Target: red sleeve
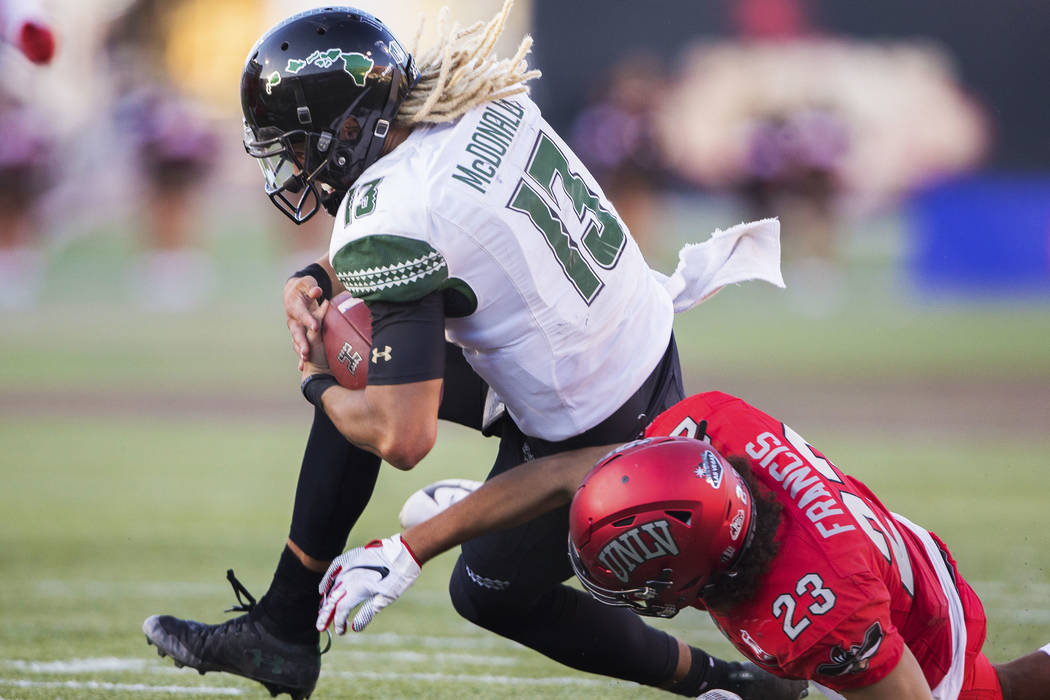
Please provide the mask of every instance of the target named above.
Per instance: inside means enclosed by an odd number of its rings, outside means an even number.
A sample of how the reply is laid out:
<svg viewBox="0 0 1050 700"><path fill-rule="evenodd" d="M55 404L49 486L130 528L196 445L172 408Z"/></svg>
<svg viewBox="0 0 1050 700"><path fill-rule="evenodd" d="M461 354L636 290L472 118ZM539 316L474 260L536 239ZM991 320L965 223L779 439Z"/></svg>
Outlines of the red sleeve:
<svg viewBox="0 0 1050 700"><path fill-rule="evenodd" d="M790 676L806 678L834 690L842 692L870 685L879 681L894 669L903 655L904 640L891 621L889 603L881 601L862 608L837 624L821 639L782 667Z"/></svg>

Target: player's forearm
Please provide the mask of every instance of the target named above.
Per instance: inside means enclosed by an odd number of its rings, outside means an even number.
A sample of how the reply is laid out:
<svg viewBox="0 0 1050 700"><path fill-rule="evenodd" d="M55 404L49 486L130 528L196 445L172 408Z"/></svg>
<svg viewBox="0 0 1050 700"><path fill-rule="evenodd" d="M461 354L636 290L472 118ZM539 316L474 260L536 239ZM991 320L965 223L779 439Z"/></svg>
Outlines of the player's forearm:
<svg viewBox="0 0 1050 700"><path fill-rule="evenodd" d="M352 390L335 385L323 393L322 402L325 412L342 435L357 446L379 456L397 469L411 469L430 451L436 439L437 408L440 401L441 379L402 385L367 387L363 390Z"/></svg>
<svg viewBox="0 0 1050 700"><path fill-rule="evenodd" d="M346 439L359 447L384 458L381 448L383 433L374 413L371 409L365 390L352 390L336 385L325 391L321 398L322 407L335 427Z"/></svg>
<svg viewBox="0 0 1050 700"><path fill-rule="evenodd" d="M484 533L521 524L571 501L577 487L592 465L610 450L612 446L602 446L563 453L521 465L487 481L480 489L429 520L406 530L401 536L421 564L451 548Z"/></svg>

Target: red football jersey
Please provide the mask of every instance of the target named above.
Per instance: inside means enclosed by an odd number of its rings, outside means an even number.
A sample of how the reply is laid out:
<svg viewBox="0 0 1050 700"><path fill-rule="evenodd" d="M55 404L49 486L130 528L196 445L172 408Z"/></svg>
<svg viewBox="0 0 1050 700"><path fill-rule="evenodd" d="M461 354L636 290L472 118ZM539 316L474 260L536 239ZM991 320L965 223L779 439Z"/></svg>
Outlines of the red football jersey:
<svg viewBox="0 0 1050 700"><path fill-rule="evenodd" d="M870 685L887 675L898 663L905 644L912 650L937 698L956 698L963 681L966 638L963 605L958 594L955 568L946 562L944 546L934 536L901 517L891 514L863 483L844 474L789 427L739 399L721 392L707 392L684 400L656 418L645 434L697 436L701 421L706 421L705 437L722 455L747 457L758 481L769 489L782 505L782 522L778 530L779 552L753 598L726 611L710 612L721 630L744 655L778 675L809 679L829 689L842 691Z"/></svg>

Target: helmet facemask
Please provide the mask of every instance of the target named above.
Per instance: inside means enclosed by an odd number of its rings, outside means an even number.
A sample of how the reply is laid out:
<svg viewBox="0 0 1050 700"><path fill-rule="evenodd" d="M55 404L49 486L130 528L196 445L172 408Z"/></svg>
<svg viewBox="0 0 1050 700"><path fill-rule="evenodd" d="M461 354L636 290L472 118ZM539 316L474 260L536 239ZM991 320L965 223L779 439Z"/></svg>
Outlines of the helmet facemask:
<svg viewBox="0 0 1050 700"><path fill-rule="evenodd" d="M626 589L611 589L600 586L590 575L570 535L568 548L571 565L580 583L595 599L604 604L616 607L628 607L639 615L666 618L674 617L679 611L678 606L661 600L661 596L673 585L671 569L663 569L660 579L646 581L644 586Z"/></svg>
<svg viewBox="0 0 1050 700"><path fill-rule="evenodd" d="M326 160L312 155L318 151L318 135L302 130L281 133L271 127L262 128L257 136L245 121L244 128L244 144L246 152L256 159L264 175L264 189L267 195L280 211L297 223L305 222L318 211L323 200L316 181L319 171L326 166Z"/></svg>

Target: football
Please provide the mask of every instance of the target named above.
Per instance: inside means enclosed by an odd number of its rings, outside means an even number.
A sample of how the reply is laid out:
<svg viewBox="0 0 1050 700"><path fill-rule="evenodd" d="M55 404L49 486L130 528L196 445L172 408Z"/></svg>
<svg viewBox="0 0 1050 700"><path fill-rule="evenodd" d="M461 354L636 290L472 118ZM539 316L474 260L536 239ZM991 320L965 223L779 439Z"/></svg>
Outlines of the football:
<svg viewBox="0 0 1050 700"><path fill-rule="evenodd" d="M348 292L343 292L332 299L324 319L322 336L327 359L332 372L339 384L350 389L362 389L367 385L368 354L371 349L371 316L365 303L361 300L353 297Z"/></svg>
<svg viewBox="0 0 1050 700"><path fill-rule="evenodd" d="M445 479L431 484L413 493L405 502L398 516L402 528L407 529L425 521L462 499L481 486L482 482L464 479Z"/></svg>

